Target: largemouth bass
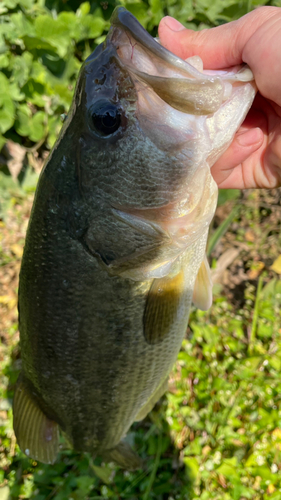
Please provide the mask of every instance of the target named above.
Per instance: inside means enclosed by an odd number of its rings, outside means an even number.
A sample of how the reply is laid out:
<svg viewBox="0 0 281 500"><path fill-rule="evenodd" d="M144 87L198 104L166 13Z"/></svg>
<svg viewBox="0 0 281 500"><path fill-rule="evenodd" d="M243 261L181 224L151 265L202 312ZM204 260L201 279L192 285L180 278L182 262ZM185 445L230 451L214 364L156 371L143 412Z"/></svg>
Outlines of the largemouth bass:
<svg viewBox="0 0 281 500"><path fill-rule="evenodd" d="M128 469L140 466L139 458L122 439L134 421L144 418L165 390L168 375L175 361L186 330L191 302L204 309L209 307L212 299L210 273L205 253L208 230L217 203L217 187L210 173L210 167L229 144L251 105L255 92L252 73L246 66L217 72L204 72L200 58L183 61L165 49L147 33L132 15L123 8L117 8L112 17L110 30L106 39L82 65L72 105L57 142L42 172L38 185L26 240L20 276L19 313L22 359L22 371L16 387L14 402L14 429L20 447L28 456L46 463L53 463L57 457L59 427L63 431L74 449L102 456Z"/></svg>

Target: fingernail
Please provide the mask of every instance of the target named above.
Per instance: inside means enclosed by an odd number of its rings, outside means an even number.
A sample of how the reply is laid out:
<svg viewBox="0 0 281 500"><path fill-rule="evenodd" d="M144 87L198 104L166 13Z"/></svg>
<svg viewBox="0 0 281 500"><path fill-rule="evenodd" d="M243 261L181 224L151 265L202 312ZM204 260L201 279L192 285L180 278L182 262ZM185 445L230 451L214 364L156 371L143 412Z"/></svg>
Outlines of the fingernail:
<svg viewBox="0 0 281 500"><path fill-rule="evenodd" d="M171 30L175 32L178 32L183 30L186 29L180 22L173 18L169 16L168 16L164 18L165 25Z"/></svg>
<svg viewBox="0 0 281 500"><path fill-rule="evenodd" d="M258 127L253 129L249 130L248 131L238 135L237 138L237 142L238 142L240 146L247 147L245 146L250 146L260 141L262 137L261 136L261 131Z"/></svg>

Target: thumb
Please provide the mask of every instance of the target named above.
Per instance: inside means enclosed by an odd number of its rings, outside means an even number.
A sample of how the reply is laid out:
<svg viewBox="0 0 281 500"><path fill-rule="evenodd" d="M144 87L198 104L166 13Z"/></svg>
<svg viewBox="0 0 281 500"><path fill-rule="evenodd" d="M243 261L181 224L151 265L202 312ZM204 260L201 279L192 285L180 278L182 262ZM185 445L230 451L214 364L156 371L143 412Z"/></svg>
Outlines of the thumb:
<svg viewBox="0 0 281 500"><path fill-rule="evenodd" d="M235 21L229 24L206 30L198 31L187 29L178 21L171 17L167 16L161 20L158 31L161 44L169 50L184 59L198 54L202 59L204 64L204 68L215 69L230 67L242 63L241 54L237 53L234 48L237 26ZM232 50L226 49L226 43L229 48L229 39L231 39Z"/></svg>
<svg viewBox="0 0 281 500"><path fill-rule="evenodd" d="M247 43L258 28L271 18L273 19L276 14L280 14L280 8L272 7L261 7L247 14L238 20L210 29L199 31L195 31L187 29L180 23L171 17L168 16L162 19L159 26L159 34L160 40L163 46L183 59L194 55L198 55L203 59L204 68L211 69L219 69L234 66L243 62L249 63L251 58L248 54L244 53L244 49Z"/></svg>

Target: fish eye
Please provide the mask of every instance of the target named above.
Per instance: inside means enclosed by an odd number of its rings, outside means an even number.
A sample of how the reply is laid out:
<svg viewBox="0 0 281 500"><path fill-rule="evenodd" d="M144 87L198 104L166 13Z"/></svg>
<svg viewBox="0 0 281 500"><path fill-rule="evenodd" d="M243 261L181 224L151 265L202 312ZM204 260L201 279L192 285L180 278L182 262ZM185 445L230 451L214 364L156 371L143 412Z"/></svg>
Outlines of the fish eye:
<svg viewBox="0 0 281 500"><path fill-rule="evenodd" d="M99 101L90 107L90 125L93 130L97 133L102 136L109 136L118 130L121 124L121 118L122 118L120 109L114 104L110 102L106 101Z"/></svg>

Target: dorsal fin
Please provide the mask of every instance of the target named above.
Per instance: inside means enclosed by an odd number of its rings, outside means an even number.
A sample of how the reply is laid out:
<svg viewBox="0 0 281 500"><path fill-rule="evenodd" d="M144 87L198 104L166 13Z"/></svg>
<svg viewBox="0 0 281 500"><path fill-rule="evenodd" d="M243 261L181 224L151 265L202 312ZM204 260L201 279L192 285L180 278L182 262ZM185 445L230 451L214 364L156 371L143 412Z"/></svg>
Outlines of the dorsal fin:
<svg viewBox="0 0 281 500"><path fill-rule="evenodd" d="M14 429L18 443L21 449L27 456L44 463L51 464L55 462L59 448L58 441L59 437L58 424L46 417L39 406L35 395L33 395L31 390L21 375L16 386L13 405Z"/></svg>

